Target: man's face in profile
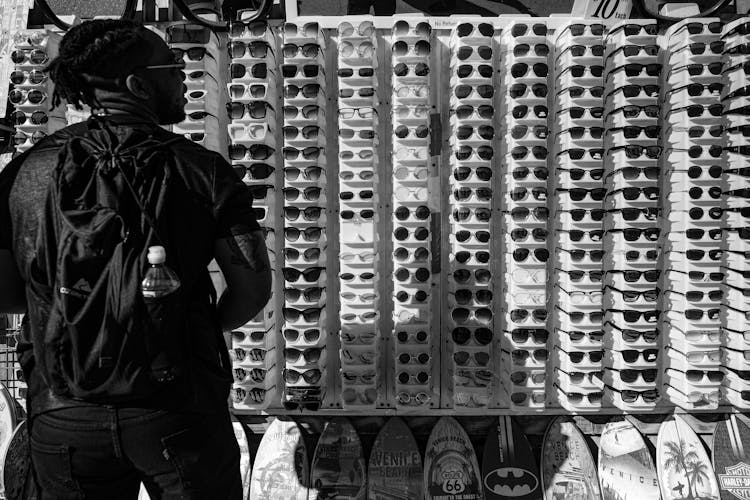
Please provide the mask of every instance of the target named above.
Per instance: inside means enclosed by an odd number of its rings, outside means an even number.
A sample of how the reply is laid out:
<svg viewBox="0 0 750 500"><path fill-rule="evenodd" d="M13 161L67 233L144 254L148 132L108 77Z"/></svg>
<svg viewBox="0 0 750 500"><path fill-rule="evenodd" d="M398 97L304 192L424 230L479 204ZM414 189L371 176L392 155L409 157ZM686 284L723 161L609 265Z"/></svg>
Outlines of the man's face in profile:
<svg viewBox="0 0 750 500"><path fill-rule="evenodd" d="M159 123L163 125L182 122L186 117L184 108L187 101L184 96L183 81L183 72L178 68L161 68L138 71L137 75L147 81L152 91L149 104L158 118ZM160 65L173 64L177 61L172 51L158 35L149 30L144 28L147 33L146 37L152 46L151 56L145 65Z"/></svg>

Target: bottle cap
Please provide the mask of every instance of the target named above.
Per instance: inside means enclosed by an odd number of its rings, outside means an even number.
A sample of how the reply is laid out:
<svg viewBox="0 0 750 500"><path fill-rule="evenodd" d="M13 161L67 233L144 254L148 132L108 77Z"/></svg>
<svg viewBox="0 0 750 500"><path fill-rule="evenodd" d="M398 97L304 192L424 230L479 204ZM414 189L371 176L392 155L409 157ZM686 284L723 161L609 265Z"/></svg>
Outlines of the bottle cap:
<svg viewBox="0 0 750 500"><path fill-rule="evenodd" d="M163 264L166 259L166 252L163 246L152 246L148 248L148 253L147 257L149 264L155 265L156 264Z"/></svg>

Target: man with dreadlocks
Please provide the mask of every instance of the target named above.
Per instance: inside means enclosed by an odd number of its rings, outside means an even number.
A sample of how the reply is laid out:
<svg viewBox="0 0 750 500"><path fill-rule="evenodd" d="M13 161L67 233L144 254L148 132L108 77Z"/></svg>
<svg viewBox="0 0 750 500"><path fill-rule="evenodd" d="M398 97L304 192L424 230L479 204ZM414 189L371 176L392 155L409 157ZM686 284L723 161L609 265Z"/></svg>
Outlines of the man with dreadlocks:
<svg viewBox="0 0 750 500"><path fill-rule="evenodd" d="M139 24L124 20L94 20L72 27L60 42L59 55L46 68L55 84L53 107L64 101L77 107L90 106L93 116L86 122L72 125L44 139L9 164L0 174L0 313L27 313L17 351L28 387L27 403L30 421L32 458L41 499L80 499L135 500L142 481L153 499L240 499L242 494L238 449L227 405L232 376L228 353L221 334L244 324L261 310L270 297L271 271L263 234L252 211L252 197L223 157L159 127L185 119L182 74L183 65L158 35ZM160 213L167 219L168 265L180 272L184 335L191 347L185 364L189 366L188 395L167 389L137 400L104 404L57 390L62 380L48 375L48 360L58 354L49 352L46 323L54 306L35 285L39 279L35 271L50 198L48 188L67 152L83 139L102 136L123 144L142 136L164 152L149 157L150 174L169 170L171 190ZM215 258L228 284L216 306L207 264ZM75 292L61 285L50 289L51 294L87 295L83 283ZM144 207L135 238L145 240L147 212ZM125 242L132 236L130 231L116 234ZM106 161L103 168L102 177L112 174ZM102 367L113 361L99 357ZM147 220L155 233L157 225ZM125 167L117 167L125 178Z"/></svg>

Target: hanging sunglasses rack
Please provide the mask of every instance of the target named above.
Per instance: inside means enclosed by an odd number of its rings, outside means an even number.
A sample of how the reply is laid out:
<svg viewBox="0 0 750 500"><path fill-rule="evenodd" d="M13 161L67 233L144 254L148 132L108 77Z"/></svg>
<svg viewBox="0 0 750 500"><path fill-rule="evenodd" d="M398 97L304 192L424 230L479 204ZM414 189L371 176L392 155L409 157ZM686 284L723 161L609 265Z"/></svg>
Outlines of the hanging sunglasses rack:
<svg viewBox="0 0 750 500"><path fill-rule="evenodd" d="M220 132L224 123L220 115L220 103L226 101L226 96L214 78L205 78L205 75L217 75L222 64L222 56L217 35L207 28L201 26L184 23L177 23L166 27L166 41L173 52L176 60L184 62L185 83L183 88L186 101L185 110L186 115L185 120L172 126L172 131L214 151L226 151L226 135ZM189 74L203 73L204 78L188 78ZM230 150L230 156L234 159L234 154Z"/></svg>
<svg viewBox="0 0 750 500"><path fill-rule="evenodd" d="M550 182L554 196L552 205L554 226L552 275L554 284L552 292L554 335L552 386L549 393L551 402L573 411L591 411L601 408L603 395L602 347L602 296L601 275L604 250L599 233L603 230L603 154L601 150L604 129L602 115L604 83L602 75L605 49L603 37L604 26L595 22L587 24L572 22L558 28L555 44L554 128L559 131L554 138L554 173Z"/></svg>
<svg viewBox="0 0 750 500"><path fill-rule="evenodd" d="M379 98L377 39L372 21L364 19L360 22L343 22L338 25L336 42L338 49L338 90L339 192L339 296L341 303L339 318L341 325L339 336L341 347L341 404L344 409L365 410L375 408L386 397L378 375L384 369L380 362L382 321L381 316L380 229L377 158L379 122L377 109ZM357 280L349 277L371 275L371 279ZM365 151L372 153L369 158L363 159L359 153Z"/></svg>
<svg viewBox="0 0 750 500"><path fill-rule="evenodd" d="M10 77L11 89L8 95L8 99L13 111L9 115L16 129L13 139L16 152L20 153L26 151L42 138L66 126L65 109L62 105L50 110L50 103L53 90L53 84L43 69L52 57L56 54L60 36L47 30L25 30L15 34L10 58L13 68Z"/></svg>
<svg viewBox="0 0 750 500"><path fill-rule="evenodd" d="M434 66L432 26L418 18L396 21L391 27L390 36L391 129L392 234L393 262L393 382L395 408L409 411L437 407L440 399L439 379L434 372L440 363L435 361L435 353L440 344L432 333L437 329L433 300L434 292L432 266L434 256L433 213L436 207L431 182L434 152L431 147L431 118L436 98L430 74Z"/></svg>
<svg viewBox="0 0 750 500"><path fill-rule="evenodd" d="M748 125L748 18L710 29L714 19L690 19L661 36L635 19L595 31L596 21L579 23L558 19L367 18L299 19L285 25L282 50L266 23L240 22L230 27L227 63L216 36L184 24L169 29L168 39L185 62L188 119L174 130L219 151L230 137L229 157L253 194L255 211L266 230L272 257L284 251L272 302L257 318L233 332L234 406L237 412L361 411L365 413L506 412L664 411L677 406L691 410L750 406L750 350L747 253ZM37 44L28 44L14 76L19 101L43 83L28 60ZM20 106L28 118L22 133L64 124L56 114ZM225 137L217 104L224 99L220 67L227 67L230 120ZM48 122L27 130L33 111ZM475 218L480 208L489 208L489 222ZM373 71L362 72L371 50ZM329 81L338 59L338 79ZM323 55L328 41L338 48ZM284 235L273 233L283 219ZM340 177L329 186L325 175ZM503 170L492 168L497 155ZM502 248L504 259L491 259Z"/></svg>
<svg viewBox="0 0 750 500"><path fill-rule="evenodd" d="M345 130L328 152L338 150L339 172L356 171L351 182L341 176L328 198L339 197L339 216L326 226L347 225L348 210L353 214L378 206L378 196L392 200L393 219L373 229L374 233L393 234L380 255L393 255L384 261L377 258L379 246L374 240L353 251L347 240L348 231L342 230L333 245L338 257L353 253L352 260L369 259L362 248L375 249L370 274L364 277L346 262L349 257L336 259L342 266L338 281L328 277L328 289L340 291L342 306L338 318L327 319L333 326L298 330L296 338L310 337L305 347L321 347L328 344L327 370L316 371L309 365L297 378L305 387L291 396L287 409L318 409L323 398L321 387L328 387L336 404L324 407L344 406L349 410L393 409L398 412L428 412L435 406L456 411L480 408L512 408L517 411L534 412L544 408L559 411L585 412L603 408L615 408L625 411L651 411L655 408L669 408L676 396L670 380L696 378L694 371L676 376L670 363L678 346L662 349L668 340L690 337L676 333L679 325L664 325L665 309L660 270L668 268L670 274L679 274L672 265L678 251L679 239L664 234L668 229L675 230L673 215L680 212L677 202L689 203L689 196L674 200L673 189L659 184L659 171L666 172L661 162L678 153L674 148L685 148L680 152L690 156L690 146L718 142L709 126L701 137L691 137L690 128L702 123L688 115L686 130L668 130L674 105L691 100L691 88L669 93L673 80L681 78L677 73L669 77L659 65L696 64L696 60L709 61L701 71L707 80L713 71L726 69L713 64L717 60L705 58L717 46L709 36L705 57L701 58L695 37L690 37L684 50L661 50L669 45L670 36L658 37L650 22L629 21L600 30L591 28L597 23L573 23L557 20L503 20L502 34L495 39L496 32L459 37L459 19L433 27L421 18L396 21L395 25L374 17L375 39L385 41L384 52L391 52L389 63L380 65L389 68L382 83L385 88L392 87L391 104L392 126L376 125L388 132L383 150L392 151L392 166L387 169L393 183L379 191L376 187L378 169L372 160L378 156L377 149L370 154L354 147L355 143L374 140L375 125L370 125L360 114L365 102L377 101L377 85L364 86L366 82L378 80L378 69L362 74L353 62L377 51L378 44L361 46L371 35L363 36L359 26L347 19L345 23L351 24L351 36L336 38L339 69L352 69L351 73L341 73L337 82L340 109L349 98L357 101L357 123L339 115L338 129ZM476 192L478 188L491 188L491 162L495 153L490 139L482 136L479 126L496 126L496 137L502 131L507 138L506 166L502 201L503 219L500 230L509 237L492 239L493 224L484 232L474 225L474 211L492 206L490 190ZM347 344L359 338L344 318L362 318L362 313L351 311L346 300L374 299L379 290L381 299L393 295L393 332L379 333L374 327L366 338L379 343L393 341L393 356L388 355L390 348L367 345L351 348ZM507 296L501 349L487 349L474 342L486 322L495 320L493 307L477 303L474 289L501 290L504 281L496 282L495 275L507 280L502 295ZM725 398L722 402L741 403L746 383L725 382L741 378L746 344L737 345L737 337L724 334L721 341L728 342L721 359L734 356L733 364L723 361ZM304 64L285 76L295 88L286 93L287 103L308 93L307 108L298 110L296 115L313 114L329 107L326 100L315 101L316 88L304 85L326 79ZM446 313L440 315L442 337L439 342L432 334L437 327L432 307L415 306L414 302L430 302L436 287L434 276L436 260L449 270L440 280L440 288L451 292L443 306ZM476 266L489 274L480 275L485 284L473 286L477 278L474 267L465 265L481 251L492 253L488 242L502 240L506 256L502 265ZM744 248L746 232L740 231L742 211L738 200L736 212L725 212L721 223L734 229L721 232L726 247ZM304 24L296 24L294 56L315 50L304 46L319 39L318 26L333 30L343 23L324 20L309 31ZM442 118L451 125L442 140L452 146L451 155L439 157L440 149L433 148L436 122L433 110L443 110L449 103L454 116L449 120L446 113ZM464 377L462 362L472 365L477 360L475 351L491 353L488 359L479 359L489 367L497 367L504 391L486 389L494 386L482 372L484 366L471 367L472 375ZM730 99L737 111L723 118L744 125L746 93L735 76L734 95L724 88L722 96ZM747 284L742 259L730 260L730 256L745 256L724 252L721 263L727 267L735 266L738 272L726 271L737 279L720 284L725 291L733 282L742 296ZM499 61L501 85L479 88L484 83L481 65L493 67L494 53L503 54ZM739 324L743 309L733 310L736 301L728 302L725 295L719 320L727 326L730 320ZM480 309L489 310L469 330L471 349L465 349L455 338L463 340L466 332L454 320L475 322ZM746 178L738 176L733 187L722 193L724 206L732 207L733 191L742 195ZM322 261L327 250L323 247L321 253L309 252L308 257L321 259L315 272L333 271L337 263ZM304 187L320 187L321 165L317 164L299 174L318 176L313 186L303 185L296 197L305 196ZM296 127L297 136L314 134L313 129L304 126L324 126L313 121L284 124ZM497 120L487 107L494 101L489 92L503 95L497 115L504 115L504 121ZM443 179L432 178L431 171L437 169L437 158L452 166ZM344 394L348 381L362 388L382 387L378 394L350 391ZM350 283L363 279L369 281L366 292L345 289ZM443 255L433 239L440 241L439 227L451 249ZM742 48L721 57L731 59L731 65L741 64ZM550 180L547 153L550 149L556 158L554 175ZM378 271L393 276L394 287L377 281ZM722 151L722 158L733 155L739 158L733 165L744 165L743 149L735 153ZM691 366L709 362L711 355L703 361L697 359L698 353L687 353ZM696 66L678 72L701 80ZM339 320L342 324L340 337L320 334L335 329ZM548 185L556 194L555 205L546 203ZM548 115L553 96L557 102L553 122ZM729 140L744 140L743 129L738 128ZM478 49L479 45L489 45L490 55L484 58ZM379 380L374 383L364 366L375 366L374 374ZM732 36L739 38L747 34L747 28L739 28ZM554 227L548 225L548 213L554 207ZM550 58L551 39L556 41L555 58ZM433 77L447 67L457 72ZM372 170L372 178L361 178L358 173ZM554 77L540 65L555 66ZM685 146L672 144L679 137L686 139ZM534 24L544 24L544 31L534 32ZM391 32L392 38L379 38L379 32ZM378 304L390 316L390 304ZM309 161L320 152L308 149ZM660 213L659 208L668 204L672 211ZM524 304L515 304L519 294L524 294ZM467 167L466 174L452 175L462 167ZM676 265L691 265L687 256ZM361 191L371 191L373 196L359 197ZM340 372L332 366L340 362L345 369ZM683 387L695 386L694 381L683 381ZM725 173L722 180L727 183L733 174ZM446 192L436 188L446 180ZM439 383L441 371L449 382ZM744 75L744 66L739 65L736 73ZM661 256L662 238L667 252ZM443 96L443 88L449 89L450 97ZM691 206L681 210L689 217ZM548 276L552 276L557 286L549 284ZM464 24L484 24L471 19ZM315 145L322 143L321 129ZM310 190L307 194L314 198L318 191ZM287 325L284 334L296 331ZM366 312L374 314L378 311L374 306ZM373 220L377 220L377 209L373 208ZM461 289L468 290L471 282L471 297ZM329 356L337 348L339 357ZM306 215L313 217L318 214L311 210ZM288 105L284 115L292 116ZM472 224L472 230L463 230L467 224ZM442 209L446 216L436 218ZM553 357L551 364L546 361L551 353ZM379 317L383 330L386 321ZM480 172L480 165L490 167ZM287 180L288 189L295 182ZM288 136L287 147L293 147ZM533 267L534 259L542 261ZM676 295L669 291L670 301ZM386 376L377 373L387 369ZM723 78L732 78L729 71ZM296 200L287 200L287 207ZM556 86L550 91L552 80ZM554 228L554 236L547 235ZM551 300L548 284L553 292ZM268 92L261 87L257 92ZM471 124L471 130L462 127ZM464 384L478 387L465 388Z"/></svg>
<svg viewBox="0 0 750 500"><path fill-rule="evenodd" d="M712 281L709 276L721 274L722 244L720 232L701 231L714 227L723 219L725 204L722 194L725 190L722 172L725 164L720 95L722 84L722 44L720 39L722 24L718 19L708 18L677 23L664 35L666 51L662 59L664 74L662 79L663 153L661 162L662 229L666 234L662 264L663 314L660 325L667 348L662 362L664 389L671 402L685 409L717 409L720 401L720 389L724 374L720 369L720 325L721 281ZM691 274L699 274L710 279L692 279ZM693 239L697 231L702 237Z"/></svg>
<svg viewBox="0 0 750 500"><path fill-rule="evenodd" d="M452 152L450 158L451 174L449 178L450 230L450 270L448 295L449 313L447 325L450 339L452 365L448 371L446 380L452 380L448 388L455 409L489 407L499 385L498 366L492 363L495 327L492 273L490 263L494 254L493 242L476 239L463 243L459 241L465 234L489 233L492 223L494 158L485 159L477 155L480 150L494 151L494 90L495 62L493 46L494 27L488 23L460 23L452 31L450 39L450 124ZM470 151L476 152L477 156L461 159Z"/></svg>
<svg viewBox="0 0 750 500"><path fill-rule="evenodd" d="M503 174L501 200L503 216L498 229L505 235L502 260L505 281L503 308L505 312L500 360L502 384L508 396L504 404L516 409L542 409L547 402L546 387L549 352L548 342L549 334L548 312L551 301L549 294L549 209L547 204L548 194L550 106L550 53L547 24L543 20L511 22L503 31L499 46L500 75L502 96L499 115L503 117L498 134L508 146L504 151L501 170Z"/></svg>
<svg viewBox="0 0 750 500"><path fill-rule="evenodd" d="M277 88L280 83L275 72L269 72L265 79L254 79L252 71L239 70L265 64L269 69L278 67L276 57L278 43L274 33L268 25L256 26L252 29L238 29L234 24L227 43L227 54L229 58L230 75L238 75L227 87L230 100L226 106L229 122L227 128L230 142L229 149L234 169L254 196L253 207L258 221L265 231L277 227L278 215L281 201L278 196L280 181L278 137L279 104ZM264 409L278 402L281 383L279 376L280 330L279 313L281 295L275 273L271 298L265 308L251 321L232 332L232 353L234 382L232 394L234 409ZM267 243L272 270L277 271L276 258L278 249L272 232L267 232ZM204 83L210 83L205 88L213 89L211 78L198 84L193 83L195 79L186 80L188 92ZM262 92L254 93L248 89L263 82Z"/></svg>
<svg viewBox="0 0 750 500"><path fill-rule="evenodd" d="M289 216L284 219L285 286L284 327L286 366L283 373L285 388L282 403L288 409L319 409L326 398L327 389L336 387L332 382L336 369L328 370L331 354L328 306L331 300L333 273L327 266L326 252L330 233L333 229L327 203L336 194L328 189L327 176L326 110L327 106L326 53L327 40L315 22L303 24L287 23L283 24L284 102L284 146L283 151L285 170L284 209ZM360 279L361 275L353 275L352 280ZM292 108L298 113L292 118ZM296 66L295 72L289 66Z"/></svg>
<svg viewBox="0 0 750 500"><path fill-rule="evenodd" d="M605 403L627 411L653 409L661 396L657 380L658 366L661 356L656 344L660 311L658 300L658 259L660 251L658 170L661 147L659 143L659 76L662 72L656 24L651 20L637 21L628 20L615 25L605 34L604 77L604 177L605 183L603 248L607 250L603 263L604 344L606 348L604 363Z"/></svg>
<svg viewBox="0 0 750 500"><path fill-rule="evenodd" d="M750 256L750 204L748 200L750 185L750 74L750 42L748 36L750 21L746 18L724 25L721 36L723 62L721 100L724 114L722 122L726 141L725 159L723 175L723 198L726 206L722 226L734 230L722 232L723 253L721 270L725 277L722 287L722 312L721 319L723 362L723 403L747 410L750 406L750 358L746 353L750 350L750 268L747 261Z"/></svg>

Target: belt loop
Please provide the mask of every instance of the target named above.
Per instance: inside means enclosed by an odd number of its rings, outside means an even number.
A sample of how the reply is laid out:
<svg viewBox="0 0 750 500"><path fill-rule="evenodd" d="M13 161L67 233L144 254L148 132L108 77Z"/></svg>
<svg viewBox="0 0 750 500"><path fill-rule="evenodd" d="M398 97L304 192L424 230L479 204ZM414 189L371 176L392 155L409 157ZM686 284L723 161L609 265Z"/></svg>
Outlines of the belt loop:
<svg viewBox="0 0 750 500"><path fill-rule="evenodd" d="M110 407L111 415L111 434L114 453L117 458L122 458L122 452L120 440L119 435L119 410L115 407Z"/></svg>

